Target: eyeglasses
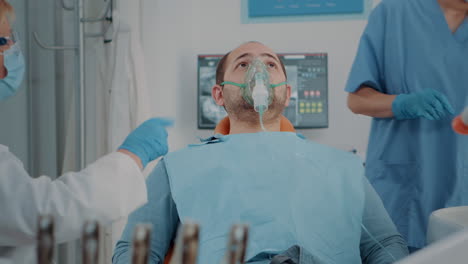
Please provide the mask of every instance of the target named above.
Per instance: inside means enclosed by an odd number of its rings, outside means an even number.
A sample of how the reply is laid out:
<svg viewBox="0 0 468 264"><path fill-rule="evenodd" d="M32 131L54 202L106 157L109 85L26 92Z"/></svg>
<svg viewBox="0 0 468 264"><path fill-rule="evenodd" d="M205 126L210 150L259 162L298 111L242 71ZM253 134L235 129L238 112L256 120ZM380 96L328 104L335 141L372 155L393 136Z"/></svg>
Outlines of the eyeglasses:
<svg viewBox="0 0 468 264"><path fill-rule="evenodd" d="M12 42L12 43L16 43L18 39L17 37L17 33L13 31L11 34L11 36L0 36L0 46L2 46L7 45Z"/></svg>

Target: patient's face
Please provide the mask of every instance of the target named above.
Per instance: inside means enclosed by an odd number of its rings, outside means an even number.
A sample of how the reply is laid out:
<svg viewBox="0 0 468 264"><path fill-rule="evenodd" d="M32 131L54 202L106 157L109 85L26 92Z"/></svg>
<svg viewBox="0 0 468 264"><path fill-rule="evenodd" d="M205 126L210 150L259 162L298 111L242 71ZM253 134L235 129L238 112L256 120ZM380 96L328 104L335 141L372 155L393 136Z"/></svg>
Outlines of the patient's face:
<svg viewBox="0 0 468 264"><path fill-rule="evenodd" d="M286 80L286 77L282 70L279 57L268 47L260 43L251 42L253 43L247 43L232 51L226 60L224 80L240 83L244 83L244 78L250 63L256 58L260 58L264 62L268 69L270 76L270 83L274 84L282 82Z"/></svg>
<svg viewBox="0 0 468 264"><path fill-rule="evenodd" d="M270 83L274 84L286 81L286 77L281 67L280 61L277 55L268 47L260 43L246 43L231 52L226 60L224 80L243 84L249 64L256 58L260 58L264 62L268 69L270 76ZM223 91L223 95L227 112L238 116L238 118L247 121L258 122L258 115L255 111L252 105L248 104L242 97L241 88L233 85L225 84ZM264 117L265 120L276 118L280 115L284 108L289 103L289 98L286 85L275 87L273 101Z"/></svg>

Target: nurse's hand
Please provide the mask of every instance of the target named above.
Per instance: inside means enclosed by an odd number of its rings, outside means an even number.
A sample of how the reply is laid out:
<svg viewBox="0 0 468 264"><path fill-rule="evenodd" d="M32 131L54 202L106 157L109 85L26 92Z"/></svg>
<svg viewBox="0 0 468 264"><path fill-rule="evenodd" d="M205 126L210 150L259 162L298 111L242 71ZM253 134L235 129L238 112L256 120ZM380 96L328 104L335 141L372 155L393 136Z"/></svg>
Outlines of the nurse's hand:
<svg viewBox="0 0 468 264"><path fill-rule="evenodd" d="M167 127L172 125L173 121L166 119L154 118L146 121L137 128L125 139L124 143L120 146L119 150L126 150L137 156L141 161L143 168L147 165L147 163L161 156L165 155L168 151L167 139L168 135L166 129Z"/></svg>
<svg viewBox="0 0 468 264"><path fill-rule="evenodd" d="M453 115L455 112L445 95L433 89L426 89L418 92L407 94L401 94L396 97L392 104L392 110L394 117L398 120L421 118L425 118L429 120L439 120L445 117L448 113Z"/></svg>

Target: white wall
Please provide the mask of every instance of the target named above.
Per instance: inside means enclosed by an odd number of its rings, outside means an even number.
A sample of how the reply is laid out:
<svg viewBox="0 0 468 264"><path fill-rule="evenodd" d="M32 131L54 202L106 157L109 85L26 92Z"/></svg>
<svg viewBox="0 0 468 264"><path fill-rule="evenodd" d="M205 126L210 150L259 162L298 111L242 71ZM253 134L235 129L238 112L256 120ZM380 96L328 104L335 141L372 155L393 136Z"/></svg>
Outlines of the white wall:
<svg viewBox="0 0 468 264"><path fill-rule="evenodd" d="M365 117L355 115L349 111L346 105L346 94L343 90L357 47L360 36L366 24L365 20L332 21L274 24L241 24L241 1L225 0L200 0L186 1L142 0L141 12L142 38L153 105L155 115L175 117L176 125L170 132L170 149L175 150L195 141L197 136L209 136L211 131L197 129L197 73L196 62L197 54L208 53L225 53L245 41L256 40L263 42L278 52L327 52L329 56L329 129L300 130L303 134L311 140L347 149L353 147L362 152L366 151L370 119Z"/></svg>

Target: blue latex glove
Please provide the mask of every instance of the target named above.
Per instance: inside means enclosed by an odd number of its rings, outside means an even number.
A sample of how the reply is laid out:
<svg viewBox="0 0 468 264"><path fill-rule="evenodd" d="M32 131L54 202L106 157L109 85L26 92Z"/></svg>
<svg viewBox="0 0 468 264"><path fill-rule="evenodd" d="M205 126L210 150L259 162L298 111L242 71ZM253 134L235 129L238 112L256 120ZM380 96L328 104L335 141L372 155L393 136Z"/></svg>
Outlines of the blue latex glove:
<svg viewBox="0 0 468 264"><path fill-rule="evenodd" d="M394 116L397 120L412 119L424 117L429 120L439 120L445 117L447 113L454 114L455 112L445 95L433 89L426 89L418 92L407 94L399 94L394 100L392 104L392 109Z"/></svg>
<svg viewBox="0 0 468 264"><path fill-rule="evenodd" d="M166 127L173 125L173 121L166 119L154 118L146 121L128 135L124 142L119 149L124 149L129 151L138 156L141 160L144 169L147 163L167 153L168 151L167 139L168 135L166 129Z"/></svg>

